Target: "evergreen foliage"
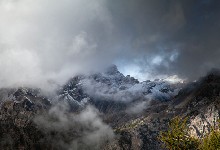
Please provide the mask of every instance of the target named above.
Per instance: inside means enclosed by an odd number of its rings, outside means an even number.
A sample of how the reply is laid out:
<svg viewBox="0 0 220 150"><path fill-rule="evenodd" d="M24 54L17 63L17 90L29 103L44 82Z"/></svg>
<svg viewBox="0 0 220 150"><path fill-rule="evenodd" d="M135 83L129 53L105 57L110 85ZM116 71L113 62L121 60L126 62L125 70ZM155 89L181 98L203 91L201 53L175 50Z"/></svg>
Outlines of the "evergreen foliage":
<svg viewBox="0 0 220 150"><path fill-rule="evenodd" d="M160 132L159 139L159 140L163 142L165 148L171 150L220 150L220 134L219 125L217 128L213 127L211 127L211 132L209 133L204 137L199 140L189 135L189 129L187 125L187 122L188 118L183 118L179 116L177 116L170 121L169 126L167 131Z"/></svg>
<svg viewBox="0 0 220 150"><path fill-rule="evenodd" d="M162 132L160 133L159 138L164 144L165 148L169 149L170 150L193 150L198 148L199 141L195 138L191 137L188 133L189 129L187 125L187 119L189 118L182 118L178 116L174 118L173 118L169 124L168 131Z"/></svg>
<svg viewBox="0 0 220 150"><path fill-rule="evenodd" d="M219 126L217 129L214 127L213 126L211 132L204 137L201 141L201 143L199 149L202 150L220 150L220 135ZM218 122L219 124L219 121Z"/></svg>

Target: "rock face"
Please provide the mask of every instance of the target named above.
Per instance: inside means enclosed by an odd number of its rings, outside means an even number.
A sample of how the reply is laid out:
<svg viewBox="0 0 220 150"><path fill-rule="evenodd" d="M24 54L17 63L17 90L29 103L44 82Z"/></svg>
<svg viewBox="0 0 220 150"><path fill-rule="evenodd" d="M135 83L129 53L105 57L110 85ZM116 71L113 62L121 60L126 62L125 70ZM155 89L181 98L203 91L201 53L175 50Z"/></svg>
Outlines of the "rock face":
<svg viewBox="0 0 220 150"><path fill-rule="evenodd" d="M200 138L204 136L205 135L210 132L211 128L212 127L217 128L218 124L219 114L219 109L216 108L215 105L210 105L212 106L207 107L207 109L195 116L192 116L190 119L190 126L189 124L190 130L190 134L195 137Z"/></svg>
<svg viewBox="0 0 220 150"><path fill-rule="evenodd" d="M50 108L51 104L50 103L46 98L37 96L34 92L29 89L19 89L16 91L11 96L12 99L7 100L1 105L0 114L0 149L33 149L33 147L36 147L36 150L39 146L39 142L40 142L44 136L36 127L33 123L32 120L35 116L35 115L40 113L41 112L45 111ZM14 89L9 89L9 93L13 93Z"/></svg>

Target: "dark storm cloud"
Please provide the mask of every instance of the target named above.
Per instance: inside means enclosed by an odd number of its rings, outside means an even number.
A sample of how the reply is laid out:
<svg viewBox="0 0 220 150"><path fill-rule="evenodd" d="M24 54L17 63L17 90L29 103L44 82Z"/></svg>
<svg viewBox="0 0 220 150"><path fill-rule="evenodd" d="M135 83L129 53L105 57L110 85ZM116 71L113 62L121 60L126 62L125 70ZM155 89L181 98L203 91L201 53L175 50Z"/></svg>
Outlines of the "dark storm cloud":
<svg viewBox="0 0 220 150"><path fill-rule="evenodd" d="M51 89L50 83L58 82L60 85L75 74L97 70L113 63L118 64L120 69L127 73L134 72L140 75L143 79L150 78L165 77L171 75L179 75L180 77L194 79L213 67L219 67L220 60L218 58L220 55L219 47L220 11L220 1L216 0L107 0L65 0L61 1L57 0L38 0L34 1L24 0L0 0L0 67L1 71L0 76L1 87L20 85L28 86L32 85L47 89Z"/></svg>
<svg viewBox="0 0 220 150"><path fill-rule="evenodd" d="M121 39L123 39L121 43L125 44L127 49L124 51L125 56L127 54L125 51L128 50L130 55L125 58L128 63L133 62L141 66L140 72L155 75L162 74L166 75L173 74L177 74L183 77L194 79L213 67L219 67L220 63L220 48L219 40L220 36L220 1L216 0L125 0L115 1L117 0L109 2L109 7L113 15L115 27L117 25L118 35Z"/></svg>

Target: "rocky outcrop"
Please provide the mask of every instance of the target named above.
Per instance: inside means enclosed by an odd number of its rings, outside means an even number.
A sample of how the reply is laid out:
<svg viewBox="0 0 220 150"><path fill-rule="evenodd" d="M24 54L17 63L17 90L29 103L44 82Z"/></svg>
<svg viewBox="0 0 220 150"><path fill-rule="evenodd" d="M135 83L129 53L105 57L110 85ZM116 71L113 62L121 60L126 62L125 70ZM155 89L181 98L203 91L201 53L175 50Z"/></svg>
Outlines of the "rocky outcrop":
<svg viewBox="0 0 220 150"><path fill-rule="evenodd" d="M203 137L208 133L210 132L212 128L215 129L218 127L219 111L216 107L211 105L212 106L207 107L207 108L203 113L199 113L199 114L190 118L190 125L189 123L190 130L190 134L195 137L199 138Z"/></svg>

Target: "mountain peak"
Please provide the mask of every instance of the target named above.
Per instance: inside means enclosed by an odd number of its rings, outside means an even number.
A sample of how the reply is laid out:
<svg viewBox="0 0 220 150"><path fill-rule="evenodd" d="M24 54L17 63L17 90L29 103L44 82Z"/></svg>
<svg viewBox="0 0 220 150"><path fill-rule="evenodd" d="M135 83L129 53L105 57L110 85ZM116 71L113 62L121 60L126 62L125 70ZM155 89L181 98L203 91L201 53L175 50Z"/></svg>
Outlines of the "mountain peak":
<svg viewBox="0 0 220 150"><path fill-rule="evenodd" d="M117 74L120 73L118 70L117 66L113 64L109 66L105 71L106 74L111 75Z"/></svg>

